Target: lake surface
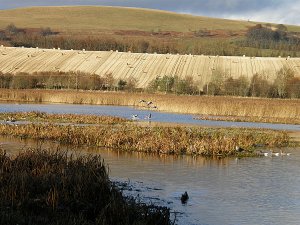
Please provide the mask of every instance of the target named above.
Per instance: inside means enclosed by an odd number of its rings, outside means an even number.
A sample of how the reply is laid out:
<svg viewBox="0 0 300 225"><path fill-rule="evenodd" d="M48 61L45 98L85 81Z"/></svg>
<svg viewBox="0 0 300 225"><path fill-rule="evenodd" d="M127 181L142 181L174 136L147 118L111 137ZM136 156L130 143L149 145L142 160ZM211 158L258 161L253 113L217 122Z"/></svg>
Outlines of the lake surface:
<svg viewBox="0 0 300 225"><path fill-rule="evenodd" d="M284 150L293 153L289 156L249 158L236 159L238 158L215 159L185 156L161 156L138 153L124 153L111 150L96 148L82 148L78 149L68 149L81 154L89 153L100 154L110 168L110 177L116 181L130 182L125 194L140 196L143 201L171 207L172 212L177 212L178 224L183 225L283 225L300 225L300 149L288 149ZM0 137L1 148L7 149L9 154L15 154L24 148L40 146L38 142L31 141L24 141L14 138ZM191 197L185 206L181 204L180 197L186 190ZM42 147L56 149L56 144L46 142Z"/></svg>
<svg viewBox="0 0 300 225"><path fill-rule="evenodd" d="M154 111L144 110L132 107L116 106L83 105L69 104L16 104L0 103L0 112L21 112L38 111L57 114L62 113L87 114L100 115L108 115L122 117L129 119L134 115L138 115L139 121L145 121L144 118L148 116L151 112L153 122L180 123L207 126L230 127L262 128L282 130L293 131L300 131L300 125L277 124L263 123L236 122L220 121L198 120L192 119L196 116L188 114L183 114L169 113Z"/></svg>

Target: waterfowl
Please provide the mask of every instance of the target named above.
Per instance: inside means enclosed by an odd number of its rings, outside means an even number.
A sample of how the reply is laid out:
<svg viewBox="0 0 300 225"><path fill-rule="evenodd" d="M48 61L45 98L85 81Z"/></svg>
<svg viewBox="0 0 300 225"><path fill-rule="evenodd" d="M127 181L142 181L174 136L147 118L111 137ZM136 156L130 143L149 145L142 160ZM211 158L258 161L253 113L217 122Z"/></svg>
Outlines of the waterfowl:
<svg viewBox="0 0 300 225"><path fill-rule="evenodd" d="M274 156L279 156L281 154L277 152L278 153L273 153L273 151L271 151L271 155Z"/></svg>
<svg viewBox="0 0 300 225"><path fill-rule="evenodd" d="M133 115L132 116L132 120L138 120L139 119L137 114Z"/></svg>
<svg viewBox="0 0 300 225"><path fill-rule="evenodd" d="M189 198L188 193L187 194L186 190L184 194L182 194L181 199L181 203L184 204L186 203Z"/></svg>
<svg viewBox="0 0 300 225"><path fill-rule="evenodd" d="M288 156L292 154L290 153L284 153L281 149L280 154L282 156Z"/></svg>
<svg viewBox="0 0 300 225"><path fill-rule="evenodd" d="M265 156L269 156L269 153L268 152L264 152L263 155Z"/></svg>
<svg viewBox="0 0 300 225"><path fill-rule="evenodd" d="M235 150L238 152L243 152L245 150L239 146L235 146Z"/></svg>

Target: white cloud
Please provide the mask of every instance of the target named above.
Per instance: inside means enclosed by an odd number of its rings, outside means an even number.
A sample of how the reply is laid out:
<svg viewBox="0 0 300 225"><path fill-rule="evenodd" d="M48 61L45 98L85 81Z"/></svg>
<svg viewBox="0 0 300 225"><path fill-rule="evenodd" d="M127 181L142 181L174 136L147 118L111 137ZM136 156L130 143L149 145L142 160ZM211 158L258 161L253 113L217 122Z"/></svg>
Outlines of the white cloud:
<svg viewBox="0 0 300 225"><path fill-rule="evenodd" d="M247 20L249 19L253 21L268 22L276 23L300 25L300 2L298 1L299 2L287 3L279 7L260 9L262 10L254 10L242 13L230 14L223 13L222 17L233 19L242 19Z"/></svg>

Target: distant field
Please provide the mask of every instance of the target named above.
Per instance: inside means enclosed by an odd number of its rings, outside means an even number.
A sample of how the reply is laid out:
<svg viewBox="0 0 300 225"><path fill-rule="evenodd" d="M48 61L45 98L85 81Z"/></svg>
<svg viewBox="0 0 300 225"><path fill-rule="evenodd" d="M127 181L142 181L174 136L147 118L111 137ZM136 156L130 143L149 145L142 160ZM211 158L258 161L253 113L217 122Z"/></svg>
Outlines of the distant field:
<svg viewBox="0 0 300 225"><path fill-rule="evenodd" d="M41 7L23 8L8 10L0 10L0 29L5 27L12 22L17 26L27 28L52 27L50 28L66 31L86 30L92 33L103 30L119 30L162 31L169 31L184 32L195 31L201 29L234 31L245 30L249 27L261 22L245 21L221 19L189 15L157 10L118 7L88 6L67 6L63 7ZM289 31L300 31L300 26L288 26Z"/></svg>
<svg viewBox="0 0 300 225"><path fill-rule="evenodd" d="M232 77L236 78L243 75L250 79L256 73L264 75L265 79L272 81L275 79L276 73L284 66L293 70L296 76L300 76L300 58L276 58L242 57L216 56L194 55L158 54L136 53L128 53L112 51L88 51L47 49L25 48L0 47L0 71L4 73L12 73L25 72L31 74L35 72L51 72L49 71L76 72L78 71L90 74L96 74L102 76L110 74L116 79L122 79L135 78L137 81L137 87L144 88L156 77L171 76L177 76L183 78L191 75L200 87L209 82L214 71L220 71L228 77Z"/></svg>
<svg viewBox="0 0 300 225"><path fill-rule="evenodd" d="M238 21L212 18L175 13L164 11L131 8L111 7L81 6L76 7L76 6L71 7L42 7L24 8L9 10L0 10L0 29L6 27L8 24L13 23L18 27L31 28L50 27L54 29L66 31L77 30L84 30L94 32L101 30L131 30L152 31L156 31L160 30L165 31L187 32L201 29L222 30L230 30L234 31L241 30L245 30L249 26L253 26L255 23L244 21Z"/></svg>

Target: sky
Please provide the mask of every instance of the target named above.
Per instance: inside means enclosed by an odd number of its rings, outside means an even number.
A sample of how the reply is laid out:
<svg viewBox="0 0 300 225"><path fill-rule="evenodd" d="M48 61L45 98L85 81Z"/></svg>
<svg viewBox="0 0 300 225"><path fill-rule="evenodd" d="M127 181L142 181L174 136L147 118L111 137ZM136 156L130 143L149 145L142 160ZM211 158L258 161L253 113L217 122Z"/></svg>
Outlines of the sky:
<svg viewBox="0 0 300 225"><path fill-rule="evenodd" d="M233 19L240 19L265 22L270 22L279 23L300 25L300 0L109 0L32 0L0 0L0 9L5 9L32 6L48 6L71 5L93 5L116 6L120 6L144 8L158 9L190 14L215 17Z"/></svg>

